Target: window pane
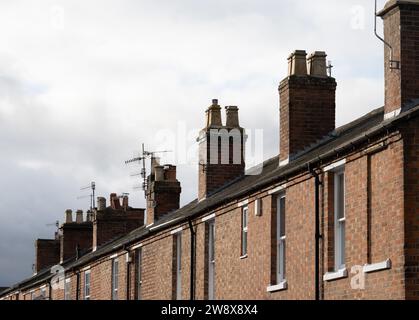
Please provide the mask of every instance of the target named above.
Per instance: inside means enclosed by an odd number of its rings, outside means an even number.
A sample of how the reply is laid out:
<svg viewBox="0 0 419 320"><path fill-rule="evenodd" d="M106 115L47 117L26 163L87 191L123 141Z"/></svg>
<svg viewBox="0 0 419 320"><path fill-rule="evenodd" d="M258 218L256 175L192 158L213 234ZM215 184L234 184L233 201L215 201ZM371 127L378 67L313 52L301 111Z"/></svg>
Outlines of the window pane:
<svg viewBox="0 0 419 320"><path fill-rule="evenodd" d="M284 237L285 235L285 201L285 197L281 197L280 202L280 209L279 207L280 213L279 217L280 223L280 237Z"/></svg>
<svg viewBox="0 0 419 320"><path fill-rule="evenodd" d="M340 267L343 267L345 264L345 222L341 222L340 225L340 239L341 237L340 246L340 262L339 260Z"/></svg>
<svg viewBox="0 0 419 320"><path fill-rule="evenodd" d="M338 219L340 219L344 218L344 208L345 204L344 191L344 174L342 173L340 174L338 174L338 185L337 183L338 190L337 194L338 196L338 200L337 198L338 204Z"/></svg>
<svg viewBox="0 0 419 320"><path fill-rule="evenodd" d="M242 254L243 256L247 254L247 232L243 232L242 235Z"/></svg>

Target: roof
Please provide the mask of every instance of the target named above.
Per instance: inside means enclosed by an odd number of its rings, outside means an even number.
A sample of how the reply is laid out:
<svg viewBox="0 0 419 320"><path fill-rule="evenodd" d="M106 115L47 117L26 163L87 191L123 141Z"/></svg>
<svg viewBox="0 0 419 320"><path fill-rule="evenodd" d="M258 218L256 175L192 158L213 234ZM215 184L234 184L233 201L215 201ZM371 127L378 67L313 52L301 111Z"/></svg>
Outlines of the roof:
<svg viewBox="0 0 419 320"><path fill-rule="evenodd" d="M152 229L143 226L102 246L95 251L87 250L78 260L70 259L62 264L66 270L81 266L91 261L120 249L164 229L192 218L209 212L215 208L243 197L257 190L283 180L299 171L306 171L310 166L331 160L338 155L343 155L348 148L352 149L356 145L385 131L403 121L409 120L411 117L419 115L419 105L405 111L398 116L384 121L384 108L382 107L374 110L360 118L336 129L325 137L296 155L287 165L279 167L279 155L264 162L261 173L256 175L246 175L235 180L216 191L205 199L200 201L196 199L181 208L166 215L156 222ZM11 291L44 282L52 276L48 269L40 272L36 275L17 284L5 291ZM254 172L255 168L248 171Z"/></svg>

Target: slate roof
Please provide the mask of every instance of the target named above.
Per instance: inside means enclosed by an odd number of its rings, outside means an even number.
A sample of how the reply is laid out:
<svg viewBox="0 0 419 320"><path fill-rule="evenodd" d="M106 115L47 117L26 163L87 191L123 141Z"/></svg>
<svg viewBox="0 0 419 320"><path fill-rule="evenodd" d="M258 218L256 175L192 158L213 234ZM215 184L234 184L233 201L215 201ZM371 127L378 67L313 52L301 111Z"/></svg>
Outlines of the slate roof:
<svg viewBox="0 0 419 320"><path fill-rule="evenodd" d="M398 116L384 121L384 108L382 107L374 110L362 117L343 126L338 128L325 137L296 155L287 165L279 167L279 155L264 162L262 172L256 175L245 175L216 191L205 199L200 201L195 200L175 211L166 215L156 222L151 228L141 227L102 246L95 251L86 250L78 260L71 259L63 263L63 267L67 270L84 265L92 261L147 237L152 234L180 223L197 216L203 215L223 204L238 200L255 190L263 188L280 181L301 171L305 171L311 166L333 160L338 155L344 155L346 150L352 149L361 143L395 126L401 122L408 120L412 117L419 115L419 104L405 111ZM48 268L31 277L15 285L4 292L12 292L18 288L30 287L46 281L52 276Z"/></svg>

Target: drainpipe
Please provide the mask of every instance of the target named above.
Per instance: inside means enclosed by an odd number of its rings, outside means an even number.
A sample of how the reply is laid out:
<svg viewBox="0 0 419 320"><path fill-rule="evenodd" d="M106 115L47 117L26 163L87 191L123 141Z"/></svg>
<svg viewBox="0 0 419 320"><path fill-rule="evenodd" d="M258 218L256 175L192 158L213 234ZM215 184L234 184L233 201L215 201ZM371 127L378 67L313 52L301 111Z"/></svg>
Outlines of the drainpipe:
<svg viewBox="0 0 419 320"><path fill-rule="evenodd" d="M52 286L50 281L48 281L48 287L49 295L48 299L49 298L48 300L53 300L52 297Z"/></svg>
<svg viewBox="0 0 419 320"><path fill-rule="evenodd" d="M80 292L80 272L78 271L76 271L76 300L80 300L80 296L79 298Z"/></svg>
<svg viewBox="0 0 419 320"><path fill-rule="evenodd" d="M190 299L192 302L195 298L195 282L194 284L195 276L195 264L194 266L195 260L195 242L196 234L193 228L192 221L190 220L188 221L190 232L190 243L191 247L190 258Z"/></svg>
<svg viewBox="0 0 419 320"><path fill-rule="evenodd" d="M321 184L320 179L318 174L315 170L311 170L311 173L315 179L315 299L316 301L320 300L320 274L319 276L320 268L320 248L319 248L321 236L320 231L320 188Z"/></svg>
<svg viewBox="0 0 419 320"><path fill-rule="evenodd" d="M126 251L127 256L126 259L126 270L127 274L126 279L126 300L130 300L130 269L131 258L129 250L125 249Z"/></svg>

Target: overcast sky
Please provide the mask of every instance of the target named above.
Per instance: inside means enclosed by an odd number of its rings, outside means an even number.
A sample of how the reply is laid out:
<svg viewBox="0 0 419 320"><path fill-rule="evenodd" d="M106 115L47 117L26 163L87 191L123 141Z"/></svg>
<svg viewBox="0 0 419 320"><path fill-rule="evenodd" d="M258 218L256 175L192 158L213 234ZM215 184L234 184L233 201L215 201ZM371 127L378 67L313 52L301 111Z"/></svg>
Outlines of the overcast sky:
<svg viewBox="0 0 419 320"><path fill-rule="evenodd" d="M55 227L45 225L63 220L65 208L88 210L89 198L76 199L89 192L79 190L93 180L97 185L97 194L108 197L110 192L129 192L131 205L145 207L142 191L133 188L139 180L129 175L139 168L125 166L124 161L137 153L143 141L148 149L155 150L163 147L175 151L164 160L178 165L178 177L182 184L182 205L192 200L197 196L197 165L184 162L185 150L189 150L204 122L204 113L213 98L218 98L221 105L237 105L240 109L240 123L251 133L263 131L263 155L265 159L278 154L278 83L286 76L288 55L295 49L326 51L334 66L333 73L337 80L337 124L341 125L383 105L384 100L383 67L383 46L373 35L373 0L317 0L69 0L53 1L3 0L0 4L0 286L10 285L31 275L34 258L34 239L53 237ZM173 139L164 140L168 133Z"/></svg>

